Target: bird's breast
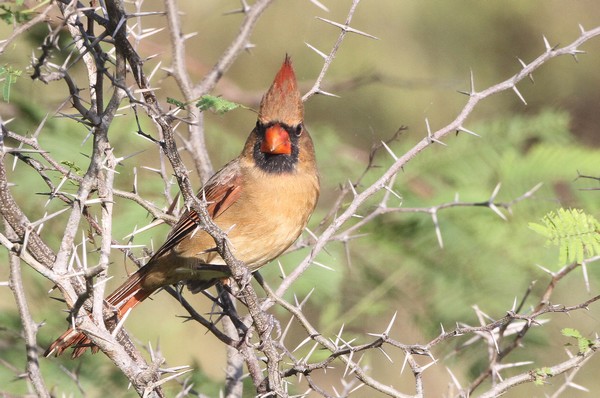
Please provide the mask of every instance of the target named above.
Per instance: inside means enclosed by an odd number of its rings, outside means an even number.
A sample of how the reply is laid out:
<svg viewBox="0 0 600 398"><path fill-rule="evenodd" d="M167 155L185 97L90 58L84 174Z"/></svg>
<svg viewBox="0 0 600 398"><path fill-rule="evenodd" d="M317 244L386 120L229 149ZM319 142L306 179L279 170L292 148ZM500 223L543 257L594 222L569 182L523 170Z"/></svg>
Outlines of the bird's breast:
<svg viewBox="0 0 600 398"><path fill-rule="evenodd" d="M267 173L258 173L254 171L246 175L240 199L215 221L227 233L234 255L254 270L283 253L300 235L315 207L318 197L319 190L318 179L317 175L281 174L271 175Z"/></svg>

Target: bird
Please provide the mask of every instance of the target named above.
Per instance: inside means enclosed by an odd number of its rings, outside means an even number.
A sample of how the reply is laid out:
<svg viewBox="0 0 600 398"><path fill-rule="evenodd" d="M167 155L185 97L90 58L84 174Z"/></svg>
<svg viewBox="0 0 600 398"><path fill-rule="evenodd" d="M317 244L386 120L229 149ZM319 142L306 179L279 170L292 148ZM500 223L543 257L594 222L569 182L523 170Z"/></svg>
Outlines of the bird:
<svg viewBox="0 0 600 398"><path fill-rule="evenodd" d="M304 125L304 108L290 57L287 55L272 84L261 100L256 124L247 139L240 155L226 164L210 178L199 192L198 197L206 200L208 212L214 223L227 233L228 245L236 259L240 260L253 272L284 253L301 234L316 206L320 190L319 176L312 139ZM168 235L164 243L138 271L129 276L124 283L105 299L110 308L114 308L119 319L153 293L163 287L184 282L192 292L201 291L230 276L225 262L218 253L213 238L206 232L198 228L199 216L193 209L186 210ZM80 357L90 346L95 354L98 350L85 334L71 327L50 345L44 354L47 358L52 355L58 356L73 346L72 358Z"/></svg>

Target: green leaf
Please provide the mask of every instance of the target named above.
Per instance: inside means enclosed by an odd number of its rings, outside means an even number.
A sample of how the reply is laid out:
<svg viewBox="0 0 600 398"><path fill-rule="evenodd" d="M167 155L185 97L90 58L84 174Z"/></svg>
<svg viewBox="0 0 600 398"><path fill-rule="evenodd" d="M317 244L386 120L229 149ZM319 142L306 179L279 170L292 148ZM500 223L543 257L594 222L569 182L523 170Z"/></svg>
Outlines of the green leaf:
<svg viewBox="0 0 600 398"><path fill-rule="evenodd" d="M20 23L25 22L31 19L32 15L31 11L16 10L7 5L2 4L0 7L1 12L0 13L0 19L4 21L5 23L10 24ZM15 4L18 6L22 6L23 2L24 1L20 1Z"/></svg>
<svg viewBox="0 0 600 398"><path fill-rule="evenodd" d="M566 337L572 337L578 339L583 337L579 331L575 329L569 328L565 328L561 330L561 334Z"/></svg>
<svg viewBox="0 0 600 398"><path fill-rule="evenodd" d="M565 328L560 331L566 337L571 337L577 339L578 351L580 353L584 353L588 351L595 343L591 340L582 336L578 330L570 328Z"/></svg>
<svg viewBox="0 0 600 398"><path fill-rule="evenodd" d="M174 105L180 108L185 108L185 103L176 99L169 97L167 97L167 103Z"/></svg>
<svg viewBox="0 0 600 398"><path fill-rule="evenodd" d="M576 262L581 263L587 256L591 257L600 254L600 223L592 216L579 209L568 209L560 208L555 212L551 211L543 217L542 224L529 223L529 228L548 239L545 244L559 246L559 264L562 265L571 262Z"/></svg>
<svg viewBox="0 0 600 398"><path fill-rule="evenodd" d="M230 111L235 109L241 106L241 105L224 99L222 98L210 95L203 95L195 105L202 111L210 110L218 114L223 114Z"/></svg>
<svg viewBox="0 0 600 398"><path fill-rule="evenodd" d="M17 82L17 78L21 76L22 72L21 70L14 69L9 66L0 67L0 77L4 77L4 80L2 88L3 99L7 102L10 102L10 94L12 85Z"/></svg>
<svg viewBox="0 0 600 398"><path fill-rule="evenodd" d="M550 368L546 367L544 367L535 370L534 377L535 377L534 384L539 386L543 385L546 379L553 376Z"/></svg>
<svg viewBox="0 0 600 398"><path fill-rule="evenodd" d="M71 161L63 161L60 163L66 166L72 171L76 173L77 175L81 175L82 173L82 169L73 162Z"/></svg>
<svg viewBox="0 0 600 398"><path fill-rule="evenodd" d="M547 238L550 238L550 233L545 225L538 224L536 223L531 223L531 221L528 225L530 229Z"/></svg>

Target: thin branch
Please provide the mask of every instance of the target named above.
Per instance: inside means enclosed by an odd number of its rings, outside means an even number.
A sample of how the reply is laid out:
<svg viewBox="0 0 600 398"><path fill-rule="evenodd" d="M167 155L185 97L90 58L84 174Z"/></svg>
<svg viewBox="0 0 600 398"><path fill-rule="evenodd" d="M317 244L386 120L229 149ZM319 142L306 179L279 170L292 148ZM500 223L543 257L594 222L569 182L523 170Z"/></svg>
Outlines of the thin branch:
<svg viewBox="0 0 600 398"><path fill-rule="evenodd" d="M262 14L273 2L273 0L257 0L252 6L248 6L245 11L245 17L238 33L208 74L203 79L193 90L193 97L198 98L208 93L214 88L216 84L233 63L240 53L248 48L249 42L249 38L258 20Z"/></svg>
<svg viewBox="0 0 600 398"><path fill-rule="evenodd" d="M175 79L182 93L186 103L192 103L196 97L193 85L186 68L185 36L181 30L181 21L179 15L179 11L174 0L165 0L166 13L172 48L172 65L170 70L171 74ZM193 104L189 106L189 122L187 123L189 135L189 140L185 140L185 145L189 147L188 151L193 159L202 182L204 183L215 173L206 147L203 123L203 114Z"/></svg>
<svg viewBox="0 0 600 398"><path fill-rule="evenodd" d="M24 334L25 341L27 374L38 397L50 397L41 373L39 362L37 339L38 324L36 324L31 315L24 288L22 279L20 259L16 254L9 252L10 274L10 285L17 307ZM16 234L10 230L10 226L6 226L12 237L16 239Z"/></svg>
<svg viewBox="0 0 600 398"><path fill-rule="evenodd" d="M582 365L597 352L597 346L600 341L596 341L594 346L583 353L579 353L567 360L550 367L544 367L543 369L526 372L509 378L496 384L487 391L479 396L481 398L491 398L500 396L507 391L518 385L529 382L544 383L548 379L564 373L571 370L576 369Z"/></svg>
<svg viewBox="0 0 600 398"><path fill-rule="evenodd" d="M353 0L353 2L348 13L344 24L339 24L319 17L320 20L334 25L341 29L341 31L336 41L328 55L323 54L307 43L307 46L316 51L320 56L324 58L324 64L313 86L302 98L303 102L307 100L315 94L333 95L322 90L321 87L323 80L343 41L348 32L361 34L374 39L375 37L356 30L350 27L350 24L360 0Z"/></svg>
<svg viewBox="0 0 600 398"><path fill-rule="evenodd" d="M16 27L8 38L1 40L0 47L0 55L2 55L8 46L16 39L25 32L32 28L32 27L45 20L50 12L54 8L54 4L50 3L43 11L25 23Z"/></svg>

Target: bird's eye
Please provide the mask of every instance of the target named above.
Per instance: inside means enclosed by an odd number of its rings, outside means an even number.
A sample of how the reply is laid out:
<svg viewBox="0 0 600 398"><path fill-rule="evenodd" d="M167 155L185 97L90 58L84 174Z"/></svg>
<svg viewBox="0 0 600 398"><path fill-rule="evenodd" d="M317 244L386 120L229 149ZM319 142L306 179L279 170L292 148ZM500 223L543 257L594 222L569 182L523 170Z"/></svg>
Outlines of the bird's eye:
<svg viewBox="0 0 600 398"><path fill-rule="evenodd" d="M301 123L297 125L295 131L296 135L299 136L301 135L303 129L303 125Z"/></svg>

